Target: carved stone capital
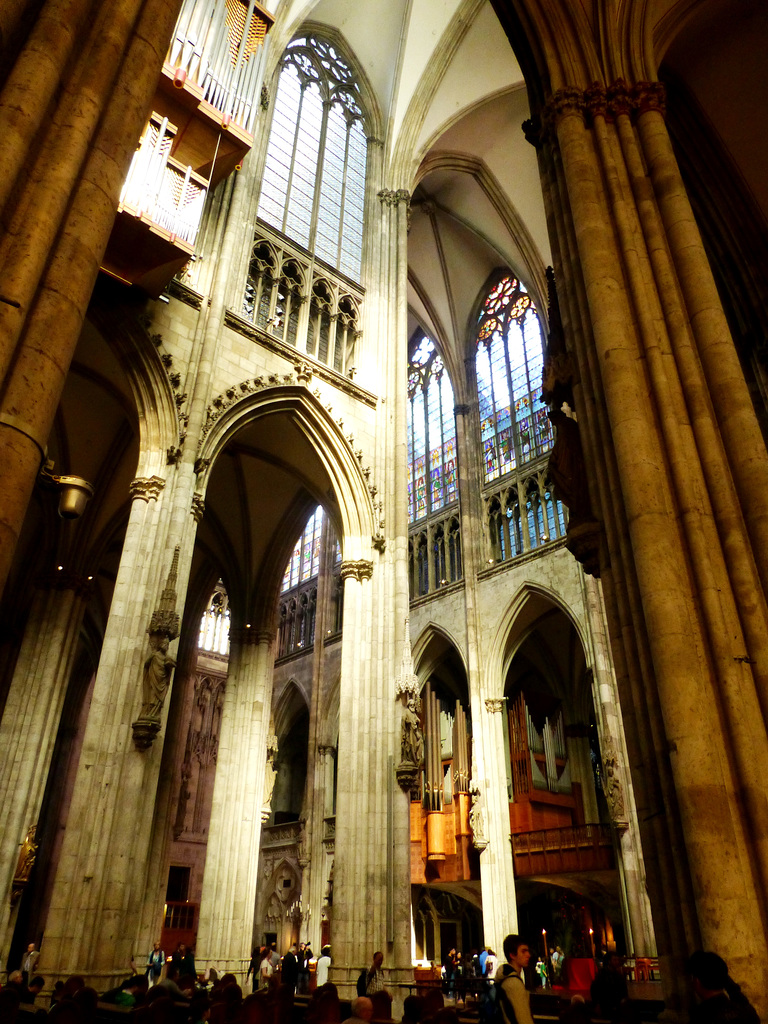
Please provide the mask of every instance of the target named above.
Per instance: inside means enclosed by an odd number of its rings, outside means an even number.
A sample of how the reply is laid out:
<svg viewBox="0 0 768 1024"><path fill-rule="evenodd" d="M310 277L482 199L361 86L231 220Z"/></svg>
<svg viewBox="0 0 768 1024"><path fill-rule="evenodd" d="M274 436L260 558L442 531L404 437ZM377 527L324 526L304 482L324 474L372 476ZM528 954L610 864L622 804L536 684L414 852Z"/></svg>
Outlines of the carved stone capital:
<svg viewBox="0 0 768 1024"><path fill-rule="evenodd" d="M468 415L470 411L471 407L469 404L456 404L454 407L454 412L455 416Z"/></svg>
<svg viewBox="0 0 768 1024"><path fill-rule="evenodd" d="M410 204L411 195L409 191L404 189L393 190L383 189L378 192L378 197L383 205L396 206L402 202Z"/></svg>
<svg viewBox="0 0 768 1024"><path fill-rule="evenodd" d="M135 478L129 485L129 493L132 501L138 499L146 501L147 503L151 500L157 500L165 486L165 480L157 476L153 476L149 478Z"/></svg>
<svg viewBox="0 0 768 1024"><path fill-rule="evenodd" d="M205 501L202 495L198 491L193 495L191 503L190 513L197 523L200 523L205 513Z"/></svg>
<svg viewBox="0 0 768 1024"><path fill-rule="evenodd" d="M360 560L346 560L341 563L340 575L342 580L352 578L359 582L372 577L373 569L373 565L372 561L362 559Z"/></svg>
<svg viewBox="0 0 768 1024"><path fill-rule="evenodd" d="M642 114L652 110L658 111L664 117L666 113L666 87L661 81L636 83L632 91L637 113Z"/></svg>
<svg viewBox="0 0 768 1024"><path fill-rule="evenodd" d="M325 756L330 755L334 756L336 752L336 747L332 745L322 744L318 744L318 752L321 756Z"/></svg>
<svg viewBox="0 0 768 1024"><path fill-rule="evenodd" d="M586 109L584 91L574 87L565 87L554 92L547 103L544 111L547 120L556 123L566 116L577 116L584 119Z"/></svg>
<svg viewBox="0 0 768 1024"><path fill-rule="evenodd" d="M504 702L502 698L487 698L485 701L486 710L490 713L497 713L502 711Z"/></svg>

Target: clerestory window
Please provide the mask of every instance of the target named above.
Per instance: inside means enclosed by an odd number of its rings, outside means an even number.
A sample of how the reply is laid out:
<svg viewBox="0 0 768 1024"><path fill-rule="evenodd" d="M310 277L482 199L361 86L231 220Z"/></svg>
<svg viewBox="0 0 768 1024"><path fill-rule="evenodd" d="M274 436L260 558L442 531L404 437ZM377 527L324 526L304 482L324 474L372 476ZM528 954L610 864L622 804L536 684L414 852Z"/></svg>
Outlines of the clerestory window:
<svg viewBox="0 0 768 1024"><path fill-rule="evenodd" d="M453 389L442 360L431 339L422 334L416 341L409 364L408 403L408 473L409 521L414 522L457 500L457 473L456 434Z"/></svg>
<svg viewBox="0 0 768 1024"><path fill-rule="evenodd" d="M490 291L482 305L477 327L476 363L485 481L491 481L540 456L552 447L553 439L546 407L540 397L543 354L541 326L533 303L522 284L508 273Z"/></svg>
<svg viewBox="0 0 768 1024"><path fill-rule="evenodd" d="M331 43L310 35L294 40L286 49L282 62L257 216L325 262L354 280L360 281L367 149L360 92L352 71Z"/></svg>

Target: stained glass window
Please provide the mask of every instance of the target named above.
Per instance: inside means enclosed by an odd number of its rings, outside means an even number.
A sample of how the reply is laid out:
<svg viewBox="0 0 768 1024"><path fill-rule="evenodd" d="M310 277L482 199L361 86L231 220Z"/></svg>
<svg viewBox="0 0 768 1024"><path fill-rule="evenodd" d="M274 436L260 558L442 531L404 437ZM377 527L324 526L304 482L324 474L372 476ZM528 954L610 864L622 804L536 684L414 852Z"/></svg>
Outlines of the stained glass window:
<svg viewBox="0 0 768 1024"><path fill-rule="evenodd" d="M319 505L308 521L295 547L286 567L281 588L281 594L317 575L319 571L320 547L323 517L323 508Z"/></svg>
<svg viewBox="0 0 768 1024"><path fill-rule="evenodd" d="M476 363L481 429L481 438L486 482L495 479L545 452L552 446L553 438L546 407L540 398L543 349L540 323L534 306L523 285L510 274L495 285L484 302L478 321Z"/></svg>
<svg viewBox="0 0 768 1024"><path fill-rule="evenodd" d="M351 71L332 45L311 35L292 41L283 57L257 215L352 279L360 280L367 147L359 89Z"/></svg>
<svg viewBox="0 0 768 1024"><path fill-rule="evenodd" d="M431 340L423 334L418 340L410 360L408 391L409 396L408 417L408 468L409 520L413 522L455 501L457 497L457 461L453 390L442 360Z"/></svg>

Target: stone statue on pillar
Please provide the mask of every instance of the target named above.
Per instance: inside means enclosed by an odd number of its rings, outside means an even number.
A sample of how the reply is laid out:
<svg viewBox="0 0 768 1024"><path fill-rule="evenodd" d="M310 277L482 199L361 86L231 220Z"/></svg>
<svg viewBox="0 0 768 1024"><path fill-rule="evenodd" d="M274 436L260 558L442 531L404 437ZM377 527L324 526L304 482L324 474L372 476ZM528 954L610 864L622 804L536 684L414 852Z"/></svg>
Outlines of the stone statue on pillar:
<svg viewBox="0 0 768 1024"><path fill-rule="evenodd" d="M612 821L615 827L621 831L628 829L628 823L622 784L620 778L620 770L617 753L608 746L603 761L604 772L603 779L603 790L607 800Z"/></svg>
<svg viewBox="0 0 768 1024"><path fill-rule="evenodd" d="M477 764L473 755L472 762L472 776L470 780L468 789L471 797L471 805L469 815L469 824L472 831L474 848L481 852L488 846L488 839L485 832L483 806L484 802L482 790L478 776Z"/></svg>
<svg viewBox="0 0 768 1024"><path fill-rule="evenodd" d="M179 548L176 546L166 585L162 592L159 607L153 612L148 630L150 652L145 660L142 681L142 703L139 716L132 726L134 743L138 750L146 750L151 746L160 728L162 711L176 661L168 654L169 642L179 636L180 620L175 610L176 602L176 585L178 570Z"/></svg>
<svg viewBox="0 0 768 1024"><path fill-rule="evenodd" d="M277 736L273 733L267 738L267 756L265 768L264 789L263 805L261 815L263 824L267 823L271 814L271 804L277 772L276 765L276 761L278 753L278 743Z"/></svg>
<svg viewBox="0 0 768 1024"><path fill-rule="evenodd" d="M33 825L29 829L21 846L12 882L10 898L10 906L15 906L28 884L37 854L38 846L35 838L37 826Z"/></svg>
<svg viewBox="0 0 768 1024"><path fill-rule="evenodd" d="M406 616L401 670L396 682L396 696L403 699L403 713L401 721L401 760L396 769L396 775L401 788L409 792L415 788L417 782L423 754L423 740L419 715L421 704L417 678L413 671L413 667L409 628L409 620Z"/></svg>

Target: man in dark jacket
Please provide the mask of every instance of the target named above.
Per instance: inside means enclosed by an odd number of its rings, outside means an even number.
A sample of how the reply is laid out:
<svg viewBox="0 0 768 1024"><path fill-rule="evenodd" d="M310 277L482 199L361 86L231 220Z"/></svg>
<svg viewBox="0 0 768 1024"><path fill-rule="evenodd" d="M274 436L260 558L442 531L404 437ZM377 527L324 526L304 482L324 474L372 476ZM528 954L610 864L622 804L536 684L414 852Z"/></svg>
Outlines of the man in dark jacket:
<svg viewBox="0 0 768 1024"><path fill-rule="evenodd" d="M281 983L288 986L293 993L295 991L298 975L298 962L296 956L296 946L294 942L283 957L281 972Z"/></svg>

